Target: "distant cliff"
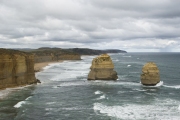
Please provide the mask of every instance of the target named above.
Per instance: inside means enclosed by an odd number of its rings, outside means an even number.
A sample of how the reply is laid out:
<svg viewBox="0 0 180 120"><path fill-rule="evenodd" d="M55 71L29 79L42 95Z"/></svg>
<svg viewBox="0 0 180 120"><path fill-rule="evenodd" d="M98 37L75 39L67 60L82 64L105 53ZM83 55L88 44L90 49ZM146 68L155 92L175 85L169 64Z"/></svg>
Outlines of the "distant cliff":
<svg viewBox="0 0 180 120"><path fill-rule="evenodd" d="M117 49L112 49L102 50L98 50L86 48L72 48L68 49L56 48L42 47L44 48L34 49L27 49L29 48L23 49L17 49L19 50L27 52L32 52L34 51L35 53L43 51L53 51L51 52L55 51L58 52L59 55L63 55L67 54L76 55L74 54L79 55L98 55L108 53L127 53L126 51ZM47 59L49 59L48 57ZM49 53L48 54L49 56ZM61 58L62 60L62 57Z"/></svg>
<svg viewBox="0 0 180 120"><path fill-rule="evenodd" d="M98 50L85 48L73 48L71 49L66 49L69 51L77 53L81 55L98 55L108 53L128 53L126 51L115 49L102 50Z"/></svg>
<svg viewBox="0 0 180 120"><path fill-rule="evenodd" d="M37 82L35 77L34 70L34 56L31 54L14 50L0 49L0 89L6 88L9 87L21 86L22 85L32 84Z"/></svg>
<svg viewBox="0 0 180 120"><path fill-rule="evenodd" d="M78 54L71 51L64 50L60 48L40 48L38 49L37 49L30 51L29 52L34 55L34 59L35 63L46 62L56 61L61 60L80 60L81 58L82 57Z"/></svg>

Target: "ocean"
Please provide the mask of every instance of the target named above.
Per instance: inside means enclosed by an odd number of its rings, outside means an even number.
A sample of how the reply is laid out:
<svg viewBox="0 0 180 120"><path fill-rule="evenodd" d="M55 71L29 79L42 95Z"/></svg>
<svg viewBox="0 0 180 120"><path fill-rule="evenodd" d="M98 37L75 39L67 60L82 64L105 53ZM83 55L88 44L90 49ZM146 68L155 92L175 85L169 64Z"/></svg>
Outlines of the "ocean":
<svg viewBox="0 0 180 120"><path fill-rule="evenodd" d="M180 53L123 53L119 54L110 54L111 57L114 63L115 69L118 74L118 81L88 81L87 76L90 70L92 59L97 56L82 56L82 60L76 61L65 61L61 63L55 63L45 67L43 71L36 73L36 77L42 82L41 84L28 86L14 89L6 89L10 92L7 96L0 99L0 120L180 120ZM151 87L147 87L140 84L140 77L142 68L145 63L150 61L155 62L159 69L161 81L158 85Z"/></svg>

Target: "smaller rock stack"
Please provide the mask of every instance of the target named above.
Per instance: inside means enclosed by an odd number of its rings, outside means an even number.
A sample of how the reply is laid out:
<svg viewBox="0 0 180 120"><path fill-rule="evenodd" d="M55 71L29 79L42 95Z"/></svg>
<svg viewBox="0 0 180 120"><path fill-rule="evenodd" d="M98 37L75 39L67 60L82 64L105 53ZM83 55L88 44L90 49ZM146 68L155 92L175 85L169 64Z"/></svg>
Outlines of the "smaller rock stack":
<svg viewBox="0 0 180 120"><path fill-rule="evenodd" d="M117 80L118 77L116 71L112 70L114 69L114 65L109 55L105 54L103 54L93 59L91 69L90 67L91 71L89 72L88 79L89 80Z"/></svg>
<svg viewBox="0 0 180 120"><path fill-rule="evenodd" d="M142 69L141 79L141 83L144 85L149 86L153 86L160 82L160 80L159 71L157 65L153 62L149 62L145 64Z"/></svg>

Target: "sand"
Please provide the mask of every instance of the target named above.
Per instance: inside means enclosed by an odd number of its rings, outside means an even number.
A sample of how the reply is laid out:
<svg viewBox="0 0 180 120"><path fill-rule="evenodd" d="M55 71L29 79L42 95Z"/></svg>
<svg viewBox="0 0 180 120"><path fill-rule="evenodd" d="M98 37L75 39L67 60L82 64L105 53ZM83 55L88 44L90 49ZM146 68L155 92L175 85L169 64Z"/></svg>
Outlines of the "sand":
<svg viewBox="0 0 180 120"><path fill-rule="evenodd" d="M42 71L44 67L48 66L50 64L55 63L59 63L64 61L62 60L60 61L48 62L36 63L34 64L34 68L35 72L37 72Z"/></svg>

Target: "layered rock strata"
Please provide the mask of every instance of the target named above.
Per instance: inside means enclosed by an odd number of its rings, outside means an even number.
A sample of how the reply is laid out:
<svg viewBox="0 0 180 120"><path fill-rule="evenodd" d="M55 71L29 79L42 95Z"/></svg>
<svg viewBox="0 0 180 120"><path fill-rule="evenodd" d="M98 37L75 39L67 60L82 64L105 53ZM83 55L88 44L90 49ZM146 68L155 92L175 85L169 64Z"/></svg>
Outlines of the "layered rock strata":
<svg viewBox="0 0 180 120"><path fill-rule="evenodd" d="M118 76L117 77L117 72L112 69L114 69L114 65L109 55L105 54L103 54L93 59L92 64L90 68L91 70L88 75L88 80L117 80Z"/></svg>
<svg viewBox="0 0 180 120"><path fill-rule="evenodd" d="M48 62L50 62L62 60L81 60L81 56L79 54L68 51L67 50L63 50L59 48L43 48L39 49L29 52L35 55L34 56L35 63Z"/></svg>
<svg viewBox="0 0 180 120"><path fill-rule="evenodd" d="M144 85L151 86L153 86L160 82L160 79L159 70L157 66L154 62L149 62L145 64L142 69L141 79L141 83Z"/></svg>
<svg viewBox="0 0 180 120"><path fill-rule="evenodd" d="M31 54L27 54L27 53L14 50L0 49L0 89L6 88L8 87L12 87L24 85L36 83L37 81L35 77L34 68L34 56Z"/></svg>

